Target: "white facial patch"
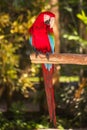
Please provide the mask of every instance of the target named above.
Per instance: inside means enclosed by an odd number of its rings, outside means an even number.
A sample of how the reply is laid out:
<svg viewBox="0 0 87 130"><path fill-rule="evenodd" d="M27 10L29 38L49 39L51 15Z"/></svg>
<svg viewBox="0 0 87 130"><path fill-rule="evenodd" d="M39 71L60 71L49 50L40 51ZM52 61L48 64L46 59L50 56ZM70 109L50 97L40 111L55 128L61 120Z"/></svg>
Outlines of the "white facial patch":
<svg viewBox="0 0 87 130"><path fill-rule="evenodd" d="M44 16L44 22L50 19L50 16L46 14Z"/></svg>
<svg viewBox="0 0 87 130"><path fill-rule="evenodd" d="M50 19L50 28L53 28L54 23L54 19L56 18L52 17Z"/></svg>

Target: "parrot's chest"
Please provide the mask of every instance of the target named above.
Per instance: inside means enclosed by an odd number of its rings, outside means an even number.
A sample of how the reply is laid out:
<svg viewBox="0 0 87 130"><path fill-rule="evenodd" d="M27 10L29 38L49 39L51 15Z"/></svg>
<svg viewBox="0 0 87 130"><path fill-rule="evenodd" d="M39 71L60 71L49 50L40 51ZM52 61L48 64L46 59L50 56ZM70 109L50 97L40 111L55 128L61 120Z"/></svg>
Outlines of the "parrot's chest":
<svg viewBox="0 0 87 130"><path fill-rule="evenodd" d="M39 51L43 53L51 52L50 42L48 36L46 32L39 31L38 30L37 35L33 35L33 46Z"/></svg>

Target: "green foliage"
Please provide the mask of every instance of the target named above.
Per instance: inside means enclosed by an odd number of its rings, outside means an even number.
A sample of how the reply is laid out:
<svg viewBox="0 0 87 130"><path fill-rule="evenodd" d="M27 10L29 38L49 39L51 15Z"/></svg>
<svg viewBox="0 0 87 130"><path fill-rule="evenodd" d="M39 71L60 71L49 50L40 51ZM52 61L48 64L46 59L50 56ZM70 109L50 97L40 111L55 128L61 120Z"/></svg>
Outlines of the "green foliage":
<svg viewBox="0 0 87 130"><path fill-rule="evenodd" d="M10 121L6 119L3 115L4 114L0 114L0 118L1 120L0 125L0 129L3 130L13 130L11 129L17 130L15 129L20 130L26 130L24 129L29 130L33 129L31 130L36 129L45 129L49 128L49 123L47 123L47 118L45 116L41 117L40 121L41 119L40 123L39 121L37 122L36 122L33 120L29 121L25 121L21 119L16 118L18 119L14 120L12 120ZM63 123L63 120L62 120L58 118L59 124L57 127L58 129L63 130L64 130L64 127L60 124Z"/></svg>
<svg viewBox="0 0 87 130"><path fill-rule="evenodd" d="M82 13L77 14L77 16L86 26L87 24L87 17L83 9L81 12Z"/></svg>
<svg viewBox="0 0 87 130"><path fill-rule="evenodd" d="M17 79L17 70L16 70L18 66L18 56L15 54L14 54L16 50L16 47L13 48L13 47L12 43L10 43L8 44L4 39L4 43L1 43L0 54L1 54L0 57L1 61L0 59L0 69L1 75L0 75L2 79L1 83L2 82L7 82L7 79L13 79L11 80Z"/></svg>
<svg viewBox="0 0 87 130"><path fill-rule="evenodd" d="M60 87L58 90L56 90L55 94L56 92L56 100L58 103L58 111L62 112L61 111L65 114L62 114L63 117L65 117L65 122L62 122L62 125L66 128L70 127L71 125L74 128L84 127L85 124L86 126L87 116L87 99L86 101L87 93L87 85L86 83L84 87L84 85L79 85L79 87L77 82L73 82L68 80L67 81L66 83L65 80L63 84L63 80ZM67 119L68 121L67 127L66 125Z"/></svg>
<svg viewBox="0 0 87 130"><path fill-rule="evenodd" d="M79 53L87 53L87 51L85 47L87 46L86 34L87 32L87 22L86 24L87 20L86 15L87 8L87 4L85 0L83 1L76 0L78 1L72 0L68 0L66 1L64 0L58 3L60 3L60 17L61 15L60 20L60 27L61 43L61 50L62 52Z"/></svg>
<svg viewBox="0 0 87 130"><path fill-rule="evenodd" d="M80 37L79 33L76 28L72 28L72 31L70 35L70 32L66 33L63 34L63 38L68 40L70 43L72 41L78 44L79 42L80 47L84 49L85 46L87 46L87 40L85 40L81 35ZM87 30L87 26L86 28L87 24L87 17L83 9L80 14L79 12L77 15L77 18L82 22L83 22L85 26L85 30L84 30L86 34ZM82 31L82 30L81 29L81 31Z"/></svg>
<svg viewBox="0 0 87 130"><path fill-rule="evenodd" d="M0 112L0 128L6 121L6 119L4 117L2 112Z"/></svg>
<svg viewBox="0 0 87 130"><path fill-rule="evenodd" d="M10 109L9 109L11 113L12 111L12 113L14 116L14 121L17 120L24 120L25 107L23 103L20 101L12 103Z"/></svg>
<svg viewBox="0 0 87 130"><path fill-rule="evenodd" d="M28 33L28 29L34 21L36 16L40 11L44 10L47 3L43 1L41 1L35 0L37 1L31 0L33 1L15 0L14 1L8 0L9 1L4 0L2 1L0 0L0 87L7 88L9 93L8 96L14 92L14 90L22 90L22 94L24 94L24 92L23 92L28 86L32 88L33 88L32 82L29 79L29 75L31 78L31 76L30 72L34 70L34 65L31 69L29 74L26 68L28 68L30 67L29 58L27 54L28 51L29 53L29 48L31 49L29 45L28 47L28 40L29 36ZM31 74L33 74L38 72L35 71L35 72ZM27 77L25 76L26 74L27 76ZM22 61L22 65L21 63ZM38 70L37 68L36 70ZM33 70L32 69L33 67Z"/></svg>
<svg viewBox="0 0 87 130"><path fill-rule="evenodd" d="M80 36L78 34L75 30L73 33L74 34L64 34L63 37L64 38L70 41L74 41L78 43L79 41L79 44L83 47L87 45L87 41L85 40Z"/></svg>

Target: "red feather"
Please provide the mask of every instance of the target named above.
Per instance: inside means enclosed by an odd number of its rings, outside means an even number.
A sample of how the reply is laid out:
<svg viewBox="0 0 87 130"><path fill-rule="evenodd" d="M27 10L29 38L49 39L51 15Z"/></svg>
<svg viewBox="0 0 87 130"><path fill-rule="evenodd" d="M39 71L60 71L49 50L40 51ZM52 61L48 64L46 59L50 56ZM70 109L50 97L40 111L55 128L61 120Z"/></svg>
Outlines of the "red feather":
<svg viewBox="0 0 87 130"><path fill-rule="evenodd" d="M53 123L56 128L56 119L55 106L55 101L54 92L54 88L52 84L52 81L54 69L54 65L52 65L52 69L51 67L50 71L46 69L44 64L42 64L43 74L44 79L45 89L47 100L48 107L50 118L50 122L54 122Z"/></svg>
<svg viewBox="0 0 87 130"><path fill-rule="evenodd" d="M53 30L53 29L50 28L50 26L45 24L44 21L44 14L46 14L52 17L56 16L52 13L50 12L43 12L39 14L39 15L31 27L32 28L28 28L30 29L28 30L32 37L32 45L39 51L43 53L50 52L51 52L50 41L49 43L48 34L54 31Z"/></svg>

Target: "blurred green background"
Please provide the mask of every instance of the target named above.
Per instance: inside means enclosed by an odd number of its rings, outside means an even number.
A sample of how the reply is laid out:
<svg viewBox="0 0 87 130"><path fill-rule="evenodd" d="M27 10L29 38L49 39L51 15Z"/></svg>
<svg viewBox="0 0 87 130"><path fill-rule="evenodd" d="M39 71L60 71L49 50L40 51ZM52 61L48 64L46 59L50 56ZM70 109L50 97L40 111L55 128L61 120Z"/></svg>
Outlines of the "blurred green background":
<svg viewBox="0 0 87 130"><path fill-rule="evenodd" d="M40 64L31 64L29 57L30 53L33 52L28 39L29 38L28 29L32 24L37 16L41 11L45 11L49 10L53 11L52 9L56 10L55 15L59 15L58 21L55 23L57 28L58 36L56 36L56 40L60 41L60 45L56 44L56 48L58 46L61 53L72 53L87 54L87 0L77 0L47 0L0 0L0 130L25 130L42 128L46 128L46 129L50 127L49 123L49 119L44 89L44 85L41 66ZM87 128L87 70L86 66L76 65L58 65L57 75L54 76L54 80L57 79L56 83L54 83L55 91L56 106L57 120L57 127L61 130L72 128Z"/></svg>

